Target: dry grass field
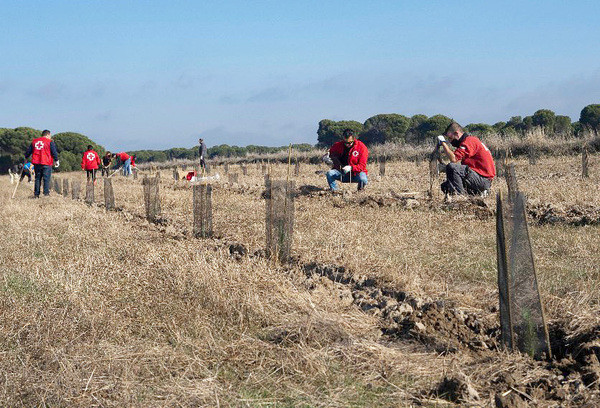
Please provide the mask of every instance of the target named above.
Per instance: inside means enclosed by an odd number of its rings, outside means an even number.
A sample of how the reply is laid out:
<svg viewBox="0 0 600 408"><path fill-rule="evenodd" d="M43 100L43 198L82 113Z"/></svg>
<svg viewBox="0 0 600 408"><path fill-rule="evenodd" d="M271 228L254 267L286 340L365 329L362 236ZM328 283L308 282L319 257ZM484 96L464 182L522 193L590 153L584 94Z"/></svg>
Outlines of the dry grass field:
<svg viewBox="0 0 600 408"><path fill-rule="evenodd" d="M344 195L332 196L327 192L323 166L302 164L300 176L291 176L299 190L296 205L292 263L277 265L261 255L265 246L263 173L256 165L249 165L248 177L235 165L228 170L239 173L239 183L230 185L222 167L214 169L222 177L213 183L214 239L196 239L192 233L192 190L186 181L174 182L170 171L161 170L162 223L146 222L141 180L113 177L116 211L104 211L102 179L98 180L95 205L57 195L32 200L32 184L20 185L14 200L8 177L0 177L0 234L3 240L0 267L0 406L137 407L247 406L252 407L443 406L462 405L485 406L596 406L600 397L600 317L600 156L591 156L591 178L582 180L578 156L541 158L536 165L515 161L520 189L528 196L530 230L540 286L550 326L555 360L548 363L505 351L498 344L499 333L495 230L495 192L507 190L503 179L495 179L490 196L480 203L444 203L441 196L426 198L429 176L427 163L390 162L382 178L376 165L370 165L370 182L365 192L355 193L355 185L343 185ZM288 178L286 165L273 165L271 178ZM82 173L52 175L82 182Z"/></svg>

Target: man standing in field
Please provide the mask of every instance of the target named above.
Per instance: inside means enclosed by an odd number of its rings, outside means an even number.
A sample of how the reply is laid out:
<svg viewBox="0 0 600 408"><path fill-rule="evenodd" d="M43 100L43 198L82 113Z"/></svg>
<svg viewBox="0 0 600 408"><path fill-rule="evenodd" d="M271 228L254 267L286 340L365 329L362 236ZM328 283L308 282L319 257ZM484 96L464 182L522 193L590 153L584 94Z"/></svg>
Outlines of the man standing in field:
<svg viewBox="0 0 600 408"><path fill-rule="evenodd" d="M368 157L368 150L364 143L356 138L354 132L350 129L346 129L343 133L342 140L335 143L329 150L329 156L333 163L333 168L326 173L327 181L332 192L338 191L336 181L339 180L343 183L358 183L357 190L362 191L368 182L366 165Z"/></svg>
<svg viewBox="0 0 600 408"><path fill-rule="evenodd" d="M43 193L45 196L49 196L52 168L53 164L57 169L59 166L58 153L54 142L51 138L51 132L48 130L44 130L41 137L34 139L25 154L26 160L31 154L35 173L34 194L34 198L39 198L40 192L40 187L43 178Z"/></svg>
<svg viewBox="0 0 600 408"><path fill-rule="evenodd" d="M200 138L199 141L199 154L200 168L206 171L208 171L206 164L207 152L207 148L202 138Z"/></svg>
<svg viewBox="0 0 600 408"><path fill-rule="evenodd" d="M472 195L481 194L486 195L490 188L492 180L495 176L495 165L491 154L489 150L477 137L467 134L458 123L452 122L446 129L443 135L438 136L438 142L443 148L450 161L446 167L446 172L447 180L440 185L443 192L449 195L463 195L468 194ZM455 147L454 151L450 148L449 144ZM446 139L450 140L450 144Z"/></svg>
<svg viewBox="0 0 600 408"><path fill-rule="evenodd" d="M96 180L96 173L99 166L101 164L100 157L97 152L93 150L93 146L88 144L87 151L83 153L81 165L82 170L86 170L87 174L87 182L89 183L90 181L95 184Z"/></svg>
<svg viewBox="0 0 600 408"><path fill-rule="evenodd" d="M110 166L112 162L113 157L110 151L107 151L105 155L103 156L102 161L102 177L108 177L109 175Z"/></svg>

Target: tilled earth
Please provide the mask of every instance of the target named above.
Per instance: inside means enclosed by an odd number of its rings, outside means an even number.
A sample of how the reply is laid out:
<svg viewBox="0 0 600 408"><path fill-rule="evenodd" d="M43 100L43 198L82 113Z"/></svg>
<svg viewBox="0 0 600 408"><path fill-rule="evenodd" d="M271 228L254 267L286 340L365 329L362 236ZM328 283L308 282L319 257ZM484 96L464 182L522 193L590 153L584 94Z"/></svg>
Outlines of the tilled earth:
<svg viewBox="0 0 600 408"><path fill-rule="evenodd" d="M284 273L301 273L304 285L310 291L325 288L356 307L380 319L381 343L412 342L439 354L470 353L472 373L477 373L482 367L501 360L504 350L500 343L500 331L497 308L492 307L488 310L467 310L450 299L433 299L414 296L407 292L390 287L367 274L356 274L340 265L328 265L297 259L281 268ZM569 333L567 322L559 322L550 327L553 360L537 361L524 356L523 363L512 367L501 367L485 376L472 375L468 376L460 372L447 375L435 388L421 390L423 399L439 398L458 404L483 405L493 397L497 407L554 406L598 406L600 399L600 325L582 332ZM442 210L458 210L481 218L494 217L494 210L490 208L490 200L476 199L435 204L418 194L389 192L383 195L356 194L332 198L334 206L396 206L410 210L422 207L433 207ZM565 209L546 204L532 203L528 210L533 219L540 223L562 223L574 225L598 224L600 218L600 209L592 206ZM162 218L158 223L150 224L142 216L119 209L128 221L162 232L167 239L190 239L192 232L186 229L180 229L168 219ZM243 243L214 238L215 247L227 248L231 256L238 259L248 256L265 257L264 250L251 251ZM300 186L297 195L315 199L332 199L329 192L314 186ZM244 194L262 194L262 189L259 185L251 189L233 185L225 187ZM174 188L189 188L182 184L176 184ZM422 401L418 397L413 403L420 405Z"/></svg>
<svg viewBox="0 0 600 408"><path fill-rule="evenodd" d="M365 276L355 276L341 266L310 263L302 266L306 277L306 287L311 291L321 284L338 292L339 296L351 298L353 303L367 313L379 316L383 337L391 341L415 341L439 353L472 352L474 359L473 370L477 370L477 363L486 364L504 352L499 341L500 330L497 311L467 311L450 301L418 298L404 292L386 288L373 279ZM520 407L535 403L541 406L593 406L600 396L600 326L586 332L572 335L565 332L563 325L558 324L551 328L554 359L550 361L535 361L531 358L511 372L500 370L483 382L474 383L465 375L460 374L447 377L433 390L423 390L423 393L441 397L456 403L476 403L482 399L477 390L492 394L498 407Z"/></svg>

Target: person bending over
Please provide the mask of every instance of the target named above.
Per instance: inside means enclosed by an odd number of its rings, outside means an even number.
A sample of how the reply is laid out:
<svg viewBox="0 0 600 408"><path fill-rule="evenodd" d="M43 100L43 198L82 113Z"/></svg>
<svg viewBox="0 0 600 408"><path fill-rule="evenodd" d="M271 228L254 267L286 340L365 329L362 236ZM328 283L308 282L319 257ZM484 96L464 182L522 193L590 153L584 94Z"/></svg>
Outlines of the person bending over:
<svg viewBox="0 0 600 408"><path fill-rule="evenodd" d="M447 180L441 184L441 188L444 193L448 195L475 195L480 194L486 196L491 186L492 181L495 176L495 165L490 151L477 137L467 134L458 123L452 122L446 129L443 135L438 136L438 143L442 146L445 153L450 160L446 167L446 172ZM450 149L451 144L456 150Z"/></svg>
<svg viewBox="0 0 600 408"><path fill-rule="evenodd" d="M350 128L343 131L342 140L335 143L329 150L329 156L333 163L332 169L326 173L327 181L332 192L338 191L336 181L340 181L343 183L358 183L357 189L360 191L364 189L368 182L366 164L367 166L368 152L366 145L356 138L354 132Z"/></svg>
<svg viewBox="0 0 600 408"><path fill-rule="evenodd" d="M20 182L22 182L25 177L28 177L28 183L31 183L32 179L32 175L34 174L34 168L32 162L28 162L23 165L21 174L20 178Z"/></svg>
<svg viewBox="0 0 600 408"><path fill-rule="evenodd" d="M129 155L125 152L122 152L114 154L114 157L118 157L122 165L122 171L123 175L127 177L132 174L131 169L131 156Z"/></svg>

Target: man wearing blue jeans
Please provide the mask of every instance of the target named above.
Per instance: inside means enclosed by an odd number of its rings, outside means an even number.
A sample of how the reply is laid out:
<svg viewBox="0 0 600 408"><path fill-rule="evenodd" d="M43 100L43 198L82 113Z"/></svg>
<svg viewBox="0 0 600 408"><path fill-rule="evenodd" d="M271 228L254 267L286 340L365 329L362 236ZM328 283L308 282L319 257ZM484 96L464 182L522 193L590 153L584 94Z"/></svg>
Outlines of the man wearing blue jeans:
<svg viewBox="0 0 600 408"><path fill-rule="evenodd" d="M368 149L361 141L356 138L354 132L350 129L346 129L343 133L342 140L335 143L330 149L329 156L333 163L333 168L326 173L327 181L332 192L338 191L337 182L338 180L344 183L358 183L357 190L362 191L368 182L366 165L368 157Z"/></svg>
<svg viewBox="0 0 600 408"><path fill-rule="evenodd" d="M57 167L59 166L58 154L55 143L51 138L51 132L48 130L44 130L41 137L34 139L28 148L25 154L25 158L32 156L32 160L31 161L34 167L35 174L34 195L35 198L39 198L40 192L40 185L43 179L43 193L46 197L49 195L52 170L52 166Z"/></svg>

